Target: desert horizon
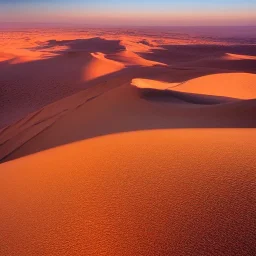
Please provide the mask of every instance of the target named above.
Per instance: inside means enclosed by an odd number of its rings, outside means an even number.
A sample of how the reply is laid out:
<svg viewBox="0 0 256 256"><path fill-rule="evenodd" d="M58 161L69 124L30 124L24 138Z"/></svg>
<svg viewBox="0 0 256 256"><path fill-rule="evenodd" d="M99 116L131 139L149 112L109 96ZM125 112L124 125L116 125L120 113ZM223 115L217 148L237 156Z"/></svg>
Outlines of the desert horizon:
<svg viewBox="0 0 256 256"><path fill-rule="evenodd" d="M12 1L0 0L0 238L0 256L117 255L224 256L255 256L256 157L256 21L253 13L256 7L254 3L228 0L204 3L194 0L183 0L171 3L163 0L140 3L133 1L73 1L48 0Z"/></svg>

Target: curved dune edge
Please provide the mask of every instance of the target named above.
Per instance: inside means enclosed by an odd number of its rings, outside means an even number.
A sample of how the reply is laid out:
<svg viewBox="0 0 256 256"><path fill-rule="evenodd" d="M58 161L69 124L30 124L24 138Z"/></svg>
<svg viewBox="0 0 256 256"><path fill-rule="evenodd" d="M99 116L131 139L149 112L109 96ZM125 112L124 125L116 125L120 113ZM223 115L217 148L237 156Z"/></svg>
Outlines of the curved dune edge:
<svg viewBox="0 0 256 256"><path fill-rule="evenodd" d="M84 69L83 73L84 81L94 79L102 76L105 75L116 72L124 68L125 67L123 64L113 60L107 59L104 54L100 52L95 52L97 53L91 53L92 59L86 66Z"/></svg>
<svg viewBox="0 0 256 256"><path fill-rule="evenodd" d="M224 57L224 59L229 60L256 60L256 56L249 55L235 54L230 53L226 53Z"/></svg>
<svg viewBox="0 0 256 256"><path fill-rule="evenodd" d="M40 110L29 115L18 122L5 128L0 131L0 161L7 161L50 148L76 141L108 134L130 131L144 130L162 128L195 128L208 127L231 128L244 127L242 128L256 127L255 120L251 118L255 111L255 100L250 100L242 101L231 98L216 97L166 90L167 83L164 83L163 90L155 89L151 90L132 86L124 80L122 81L118 78L116 81L102 82L91 87L83 91L49 105ZM158 86L162 82L157 82L151 86ZM149 80L143 80L147 86ZM141 83L142 79L134 79Z"/></svg>
<svg viewBox="0 0 256 256"><path fill-rule="evenodd" d="M132 80L131 85L132 85L140 89L151 89L162 90L166 90L170 88L174 87L180 84L181 83L171 83L160 81L148 79L147 79L136 78Z"/></svg>
<svg viewBox="0 0 256 256"><path fill-rule="evenodd" d="M255 225L254 216L255 202L254 197L256 177L253 171L255 166L256 134L254 130L225 129L161 130L127 133L107 136L72 144L36 154L0 165L0 182L1 204L0 215L1 255L35 255L39 252L44 255L217 255L252 255L254 244L254 235Z"/></svg>
<svg viewBox="0 0 256 256"><path fill-rule="evenodd" d="M140 56L136 53L132 51L126 50L113 54L108 54L107 57L111 59L115 60L122 63L126 66L133 66L137 65L140 66L149 67L158 65L163 66L167 66L169 65L160 62L148 60Z"/></svg>
<svg viewBox="0 0 256 256"><path fill-rule="evenodd" d="M189 80L179 84L175 83L167 83L159 81L155 81L147 79L134 79L132 84L139 88L158 89L162 90L163 89L175 91L180 92L197 94L215 96L227 97L235 99L245 100L254 99L256 98L256 75L248 73L224 73L222 74L217 74L209 75Z"/></svg>
<svg viewBox="0 0 256 256"><path fill-rule="evenodd" d="M4 61L8 61L8 60L16 58L16 55L9 53L4 52L0 52L0 62Z"/></svg>

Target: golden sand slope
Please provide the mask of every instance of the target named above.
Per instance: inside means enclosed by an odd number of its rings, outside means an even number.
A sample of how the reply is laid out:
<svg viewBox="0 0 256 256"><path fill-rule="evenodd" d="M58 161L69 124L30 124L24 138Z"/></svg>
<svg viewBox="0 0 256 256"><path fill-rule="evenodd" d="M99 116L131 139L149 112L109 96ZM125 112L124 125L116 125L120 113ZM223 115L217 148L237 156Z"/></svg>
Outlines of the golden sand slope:
<svg viewBox="0 0 256 256"><path fill-rule="evenodd" d="M133 84L138 87L143 88L168 89L181 92L197 94L217 96L227 97L239 99L256 99L256 75L248 73L224 73L222 74L217 74L209 75L189 80L179 84L177 83L167 83L145 79L134 79Z"/></svg>
<svg viewBox="0 0 256 256"><path fill-rule="evenodd" d="M256 135L255 130L223 129L182 130L161 130L127 133L107 136L68 145L0 165L0 191L1 197L0 220L0 232L1 240L0 255L116 255L232 255L253 255L254 246L256 182L255 167Z"/></svg>
<svg viewBox="0 0 256 256"><path fill-rule="evenodd" d="M124 68L124 65L121 63L105 58L105 56L103 53L97 52L99 53L91 53L92 58L93 57L90 63L85 66L84 71L84 77L85 81L87 80L94 79L101 76L115 72L120 70Z"/></svg>
<svg viewBox="0 0 256 256"><path fill-rule="evenodd" d="M235 54L230 53L226 53L226 56L225 54L224 59L231 60L256 60L256 56L249 55Z"/></svg>
<svg viewBox="0 0 256 256"><path fill-rule="evenodd" d="M143 58L136 53L128 50L126 50L113 54L109 54L108 57L115 60L120 62L127 66L139 65L140 66L153 66L157 65L166 66L168 65L155 61L148 60Z"/></svg>
<svg viewBox="0 0 256 256"><path fill-rule="evenodd" d="M137 87L137 88L146 89L150 89L165 90L176 86L180 84L181 83L171 83L160 81L148 79L144 79L136 78L134 79L133 79L131 84Z"/></svg>
<svg viewBox="0 0 256 256"><path fill-rule="evenodd" d="M3 52L0 52L0 62L8 60L17 57L13 54Z"/></svg>
<svg viewBox="0 0 256 256"><path fill-rule="evenodd" d="M176 90L182 92L186 92L202 94L208 95L223 96L235 98L240 99L256 99L256 75L247 73L227 73L225 74L219 74L211 75L191 80L190 81L172 89L172 90Z"/></svg>

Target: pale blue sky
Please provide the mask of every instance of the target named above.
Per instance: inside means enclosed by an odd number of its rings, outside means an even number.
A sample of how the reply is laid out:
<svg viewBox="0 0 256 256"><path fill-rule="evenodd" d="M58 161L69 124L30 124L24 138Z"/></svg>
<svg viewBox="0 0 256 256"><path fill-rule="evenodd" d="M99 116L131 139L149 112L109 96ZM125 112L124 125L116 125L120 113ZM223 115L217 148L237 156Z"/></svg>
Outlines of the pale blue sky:
<svg viewBox="0 0 256 256"><path fill-rule="evenodd" d="M106 24L143 25L230 25L256 25L256 0L212 0L203 2L199 0L180 0L176 1L168 0L149 0L145 1L131 0L71 0L0 0L0 22L47 22L101 24Z"/></svg>

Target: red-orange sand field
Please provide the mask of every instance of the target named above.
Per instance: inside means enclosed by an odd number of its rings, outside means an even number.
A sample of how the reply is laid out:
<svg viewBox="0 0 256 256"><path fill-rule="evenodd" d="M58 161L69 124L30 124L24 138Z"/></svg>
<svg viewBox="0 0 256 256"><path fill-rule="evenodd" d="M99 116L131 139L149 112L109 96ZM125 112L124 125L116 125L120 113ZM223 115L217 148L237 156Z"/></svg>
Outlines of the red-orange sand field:
<svg viewBox="0 0 256 256"><path fill-rule="evenodd" d="M136 255L151 256L159 255L184 256L250 256L256 254L256 34L252 31L252 36L223 35L218 37L218 30L206 35L196 32L149 28L145 29L98 29L94 28L74 29L41 29L4 29L0 31L0 256L35 256L91 255L130 256Z"/></svg>

